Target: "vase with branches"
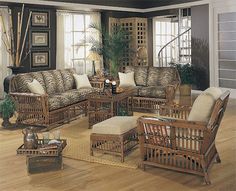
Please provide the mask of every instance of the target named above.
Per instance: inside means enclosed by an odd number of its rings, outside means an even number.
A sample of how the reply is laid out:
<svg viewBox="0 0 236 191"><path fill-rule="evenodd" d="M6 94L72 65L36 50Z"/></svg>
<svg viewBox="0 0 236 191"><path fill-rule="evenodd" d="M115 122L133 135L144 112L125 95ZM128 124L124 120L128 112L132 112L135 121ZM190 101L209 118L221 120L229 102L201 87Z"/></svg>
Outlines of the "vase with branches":
<svg viewBox="0 0 236 191"><path fill-rule="evenodd" d="M3 11L0 11L0 22L2 29L3 33L2 38L1 38L6 49L10 56L11 61L13 65L11 66L14 67L20 67L23 60L22 58L28 32L31 18L32 14L32 12L29 13L27 20L27 24L24 32L22 28L23 22L23 18L25 17L24 12L24 4L23 4L20 12L17 13L17 21L16 36L14 36L13 23L12 13L11 9L8 9L8 13L4 15ZM9 21L6 23L10 23L8 28L5 21ZM30 53L26 53L26 57L28 54Z"/></svg>
<svg viewBox="0 0 236 191"><path fill-rule="evenodd" d="M97 39L92 36L90 37L89 41L92 45L90 51L92 51L96 52L100 55L102 55L104 60L106 64L105 66L108 70L109 68L110 75L114 78L116 78L118 74L119 69L121 65L121 60L125 51L128 51L129 45L131 39L128 38L128 33L120 26L114 26L113 30L109 33L104 27L100 27L96 24L92 23L94 24L90 24L89 28L93 30L98 31L100 37L101 38Z"/></svg>

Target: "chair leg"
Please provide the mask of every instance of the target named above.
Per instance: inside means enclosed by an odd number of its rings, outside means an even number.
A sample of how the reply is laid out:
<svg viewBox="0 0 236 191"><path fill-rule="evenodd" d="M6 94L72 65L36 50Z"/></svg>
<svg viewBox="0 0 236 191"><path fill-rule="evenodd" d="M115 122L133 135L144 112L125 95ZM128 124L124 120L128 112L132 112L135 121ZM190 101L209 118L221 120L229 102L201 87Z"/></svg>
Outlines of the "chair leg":
<svg viewBox="0 0 236 191"><path fill-rule="evenodd" d="M216 160L217 163L221 163L221 159L220 158L219 153L217 153Z"/></svg>
<svg viewBox="0 0 236 191"><path fill-rule="evenodd" d="M211 183L208 172L205 172L204 175L204 182L208 185L212 184Z"/></svg>

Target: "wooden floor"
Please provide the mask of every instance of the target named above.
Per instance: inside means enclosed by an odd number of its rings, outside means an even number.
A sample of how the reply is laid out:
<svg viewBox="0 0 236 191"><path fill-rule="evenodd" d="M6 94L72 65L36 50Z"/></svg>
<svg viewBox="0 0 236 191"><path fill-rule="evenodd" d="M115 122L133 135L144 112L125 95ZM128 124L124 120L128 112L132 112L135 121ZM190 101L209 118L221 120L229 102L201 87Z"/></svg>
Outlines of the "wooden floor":
<svg viewBox="0 0 236 191"><path fill-rule="evenodd" d="M89 190L94 191L117 191L121 190L130 191L154 191L158 190L163 191L177 191L188 190L193 191L197 190L224 191L232 191L236 190L236 104L236 100L230 100L226 113L216 139L217 146L222 162L221 164L214 164L210 174L212 185L204 185L201 177L158 168L149 167L145 172L139 169L135 170L85 162L64 158L64 170L59 171L32 175L28 175L26 171L25 156L16 156L16 150L19 145L22 144L22 137L21 130L12 130L0 128L0 190L3 191L58 191L62 190L67 191Z"/></svg>

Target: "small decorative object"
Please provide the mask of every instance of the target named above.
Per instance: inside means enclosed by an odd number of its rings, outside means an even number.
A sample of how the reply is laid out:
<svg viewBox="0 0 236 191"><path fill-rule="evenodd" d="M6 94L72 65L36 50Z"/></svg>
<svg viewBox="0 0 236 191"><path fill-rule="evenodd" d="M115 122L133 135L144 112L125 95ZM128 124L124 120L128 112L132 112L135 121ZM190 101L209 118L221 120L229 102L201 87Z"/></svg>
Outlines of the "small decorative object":
<svg viewBox="0 0 236 191"><path fill-rule="evenodd" d="M104 84L104 88L107 89L110 87L110 80L108 79L106 79Z"/></svg>
<svg viewBox="0 0 236 191"><path fill-rule="evenodd" d="M46 50L45 52L43 51L41 52L33 52L32 55L32 68L37 67L49 67L49 54Z"/></svg>
<svg viewBox="0 0 236 191"><path fill-rule="evenodd" d="M32 44L33 48L35 46L37 47L42 46L48 46L48 39L49 41L48 36L49 32L32 32Z"/></svg>
<svg viewBox="0 0 236 191"><path fill-rule="evenodd" d="M14 103L10 96L7 93L4 98L5 99L0 102L0 115L3 119L2 125L3 127L7 127L11 126L11 123L9 122L9 118L13 116L13 115L16 110L15 104Z"/></svg>
<svg viewBox="0 0 236 191"><path fill-rule="evenodd" d="M112 94L116 94L116 81L112 81Z"/></svg>
<svg viewBox="0 0 236 191"><path fill-rule="evenodd" d="M38 143L38 137L36 133L34 132L34 128L32 127L28 127L24 129L23 128L22 132L24 135L24 148L29 149L37 149Z"/></svg>
<svg viewBox="0 0 236 191"><path fill-rule="evenodd" d="M41 12L33 11L32 14L32 26L48 27L49 26L48 17L48 12Z"/></svg>

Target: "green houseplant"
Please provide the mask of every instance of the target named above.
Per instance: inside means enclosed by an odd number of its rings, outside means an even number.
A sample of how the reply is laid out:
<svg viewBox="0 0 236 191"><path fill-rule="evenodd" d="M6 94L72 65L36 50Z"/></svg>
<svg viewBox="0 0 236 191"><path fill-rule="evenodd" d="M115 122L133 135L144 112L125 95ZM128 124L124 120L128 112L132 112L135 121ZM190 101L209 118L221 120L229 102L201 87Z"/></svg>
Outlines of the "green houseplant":
<svg viewBox="0 0 236 191"><path fill-rule="evenodd" d="M131 39L128 38L128 33L120 26L114 26L113 30L109 33L104 27L100 27L96 24L92 24L91 23L90 28L99 32L100 38L101 40L102 38L102 42L98 39L93 38L95 37L90 37L89 41L93 44L90 50L96 52L100 55L103 55L103 58L105 62L106 63L105 68L109 70L110 74L113 78L117 77L122 58L125 51L128 51L129 43Z"/></svg>
<svg viewBox="0 0 236 191"><path fill-rule="evenodd" d="M187 64L183 64L177 63L179 64L174 63L170 63L171 66L176 68L179 74L181 82L180 88L180 95L191 95L191 92L192 86L194 83L195 82L194 67L188 63Z"/></svg>
<svg viewBox="0 0 236 191"><path fill-rule="evenodd" d="M10 96L7 93L4 98L0 103L0 115L3 119L2 125L3 127L7 127L11 125L10 121L9 123L9 118L11 118L16 110L15 104L14 103Z"/></svg>

